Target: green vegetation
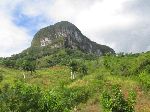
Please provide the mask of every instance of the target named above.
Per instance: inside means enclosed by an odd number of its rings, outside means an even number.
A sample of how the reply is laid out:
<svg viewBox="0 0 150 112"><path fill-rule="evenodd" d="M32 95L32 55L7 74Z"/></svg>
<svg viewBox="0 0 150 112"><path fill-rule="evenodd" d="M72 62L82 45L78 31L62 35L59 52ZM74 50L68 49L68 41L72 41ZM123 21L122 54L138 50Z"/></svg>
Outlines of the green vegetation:
<svg viewBox="0 0 150 112"><path fill-rule="evenodd" d="M34 61L27 59L28 60L23 60L22 65L21 64L22 69L26 71L30 71L32 76L32 72L35 72L36 67L36 63Z"/></svg>
<svg viewBox="0 0 150 112"><path fill-rule="evenodd" d="M15 111L22 112L47 112L67 112L71 111L86 112L97 112L101 111L112 112L149 112L150 110L150 52L138 54L124 54L122 53L114 55L109 54L105 56L99 57L89 54L82 53L81 51L76 51L68 49L59 50L53 54L36 58L31 55L24 55L24 58L20 55L16 55L9 58L1 58L0 61L1 65L0 66L0 112L11 112ZM76 76L74 80L71 79L71 71L75 72ZM24 78L23 73L26 77Z"/></svg>
<svg viewBox="0 0 150 112"><path fill-rule="evenodd" d="M127 100L125 99L123 94L122 93L120 87L118 85L114 85L113 87L112 85L111 91L107 91L109 90L103 92L102 95L102 104L104 108L105 111L108 112L134 112L134 106L136 98L136 94L132 91L132 93L131 91Z"/></svg>
<svg viewBox="0 0 150 112"><path fill-rule="evenodd" d="M150 90L150 76L147 72L143 71L145 72L140 73L139 77L140 83L142 85L142 89L143 88L146 90Z"/></svg>
<svg viewBox="0 0 150 112"><path fill-rule="evenodd" d="M3 76L4 75L0 74L0 82L4 81L3 80Z"/></svg>
<svg viewBox="0 0 150 112"><path fill-rule="evenodd" d="M37 111L38 112L58 112L67 111L76 105L77 105L81 102L85 102L88 98L89 96L88 91L87 91L83 88L72 88L62 87L58 88L55 90L43 90L37 87L27 85L20 82L17 82L15 86L11 87L7 86L9 85L3 87L0 95L2 103L0 105L1 108L0 109L1 112L10 111L14 111L25 112L29 111L33 112Z"/></svg>

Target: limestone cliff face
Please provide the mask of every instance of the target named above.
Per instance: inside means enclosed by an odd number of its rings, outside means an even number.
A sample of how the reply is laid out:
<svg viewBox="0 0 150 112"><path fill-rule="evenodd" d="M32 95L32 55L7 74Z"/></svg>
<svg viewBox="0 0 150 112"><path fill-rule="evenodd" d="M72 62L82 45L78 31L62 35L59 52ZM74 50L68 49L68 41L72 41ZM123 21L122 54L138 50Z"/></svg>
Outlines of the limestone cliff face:
<svg viewBox="0 0 150 112"><path fill-rule="evenodd" d="M71 23L66 21L62 21L50 26L46 27L42 29L38 32L36 33L32 42L31 47L44 47L49 46L50 49L59 48L63 48L78 49L84 52L89 53L93 53L98 55L102 55L106 53L114 53L114 50L109 47L104 45L100 45L90 40L85 36L81 33L81 32L76 26Z"/></svg>

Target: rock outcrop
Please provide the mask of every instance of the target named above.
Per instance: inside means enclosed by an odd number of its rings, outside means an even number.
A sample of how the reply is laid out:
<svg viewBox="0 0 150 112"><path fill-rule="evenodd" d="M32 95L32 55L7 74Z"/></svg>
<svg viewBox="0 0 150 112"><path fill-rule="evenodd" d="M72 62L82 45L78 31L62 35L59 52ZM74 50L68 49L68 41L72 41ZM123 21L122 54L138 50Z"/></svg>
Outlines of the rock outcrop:
<svg viewBox="0 0 150 112"><path fill-rule="evenodd" d="M37 32L34 37L32 42L31 47L44 47L48 46L50 49L59 48L64 48L77 49L87 53L93 53L97 55L102 55L106 53L115 53L113 49L107 46L98 44L97 43L92 41L82 34L80 30L74 25L71 23L66 21L62 21L44 28Z"/></svg>

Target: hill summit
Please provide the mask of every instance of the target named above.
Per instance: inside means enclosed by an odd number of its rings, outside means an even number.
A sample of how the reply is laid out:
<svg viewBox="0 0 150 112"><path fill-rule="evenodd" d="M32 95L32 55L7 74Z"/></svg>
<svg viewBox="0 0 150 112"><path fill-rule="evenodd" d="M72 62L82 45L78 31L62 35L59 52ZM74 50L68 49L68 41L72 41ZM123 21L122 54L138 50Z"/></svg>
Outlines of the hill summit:
<svg viewBox="0 0 150 112"><path fill-rule="evenodd" d="M92 41L82 34L80 30L73 24L67 21L62 21L52 25L51 25L47 27L40 29L35 35L33 39L31 44L31 48L34 47L39 47L41 48L48 47L49 49L66 48L78 50L80 50L86 53L92 53L98 55L102 55L106 53L115 53L113 49L107 46L98 44L97 43Z"/></svg>

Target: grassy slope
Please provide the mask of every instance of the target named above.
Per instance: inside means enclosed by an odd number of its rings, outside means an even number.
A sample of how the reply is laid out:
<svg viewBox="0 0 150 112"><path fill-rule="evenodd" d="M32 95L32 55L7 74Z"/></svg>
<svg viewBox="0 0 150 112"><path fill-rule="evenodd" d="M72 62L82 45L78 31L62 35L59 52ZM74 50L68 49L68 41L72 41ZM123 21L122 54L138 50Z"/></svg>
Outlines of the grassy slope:
<svg viewBox="0 0 150 112"><path fill-rule="evenodd" d="M62 82L68 83L70 82L70 78L68 74L69 74L69 69L67 67L61 66L57 66L53 67L40 70L38 70L32 75L30 75L30 72L26 72L19 70L13 69L2 67L0 67L0 71L3 75L4 76L4 80L2 81L0 85L2 86L2 85L6 83L11 84L17 80L21 80L24 81L29 84L34 85L45 88L52 88L56 86L58 86L62 83L64 83ZM25 74L25 80L23 74Z"/></svg>
<svg viewBox="0 0 150 112"><path fill-rule="evenodd" d="M14 84L12 83L18 79L30 84L33 85L33 84L39 86L43 88L52 88L60 85L63 83L68 87L74 88L75 87L79 87L81 86L86 88L90 90L91 94L90 98L86 103L78 105L75 110L79 111L80 112L97 112L102 111L101 105L100 102L100 96L102 91L106 88L110 88L110 86L114 84L118 84L121 85L122 90L125 96L127 96L128 92L132 89L136 91L137 93L137 102L135 108L136 112L150 112L150 92L145 92L139 82L138 77L139 76L134 76L126 77L118 75L111 75L110 71L105 69L101 62L102 62L102 58L97 61L87 61L86 64L88 65L89 71L88 75L82 78L77 78L76 80L72 81L70 79L70 72L69 68L62 66L57 66L45 69L39 70L33 75L32 76L28 73L26 71L26 79L23 79L23 71L12 69L1 67L0 66L0 71L4 76L4 80L1 82L0 87L4 84L7 83Z"/></svg>
<svg viewBox="0 0 150 112"><path fill-rule="evenodd" d="M74 82L73 84L74 86L78 86L80 82L80 84L89 85L91 88L93 96L88 100L86 104L81 104L78 106L78 110L81 112L97 112L102 111L101 105L100 102L100 98L102 90L102 88L110 88L110 86L114 84L118 84L121 85L121 88L125 96L127 97L129 91L131 90L135 90L137 94L137 102L135 106L135 108L136 112L149 112L150 110L150 94L143 91L140 86L138 81L137 81L133 78L127 78L120 76L114 76L107 74L107 75L105 78L104 77L102 82L101 79L98 79L99 76L97 75L93 76L95 75L90 76L90 75L81 80L80 79ZM105 84L103 82L104 80Z"/></svg>

